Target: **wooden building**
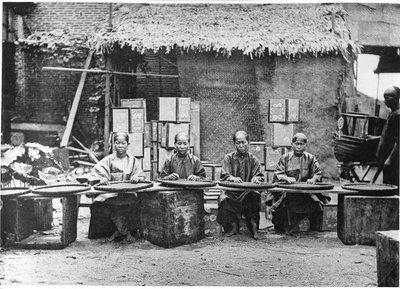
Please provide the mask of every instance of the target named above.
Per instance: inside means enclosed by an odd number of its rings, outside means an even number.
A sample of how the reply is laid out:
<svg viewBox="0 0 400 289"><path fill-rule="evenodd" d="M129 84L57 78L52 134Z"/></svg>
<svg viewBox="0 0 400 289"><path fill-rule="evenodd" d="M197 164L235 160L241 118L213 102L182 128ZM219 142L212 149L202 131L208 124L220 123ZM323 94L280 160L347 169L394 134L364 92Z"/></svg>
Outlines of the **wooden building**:
<svg viewBox="0 0 400 289"><path fill-rule="evenodd" d="M268 147L273 145L274 125L268 121L270 99L298 99L300 107L300 120L293 124L294 131L303 131L310 139L309 149L320 159L326 177L337 177L336 160L333 155L332 136L339 112L346 109L346 99L355 96L353 80L353 60L360 47L351 37L347 13L342 4L186 4L182 5L126 4L113 4L111 17L106 3L99 3L96 23L97 31L84 30L80 35L78 26L71 26L72 31L63 33L63 39L51 31L39 30L40 25L33 25L34 21L41 21L37 9L46 7L46 3L39 3L27 18L36 29L25 41L19 41L24 47L47 44L49 39L55 39L52 43L56 46L79 36L86 41L78 48L87 53L90 48L96 51L91 67L106 69L104 62L98 66L100 60L108 59L108 70L137 73L179 75L177 78L108 74L110 83L107 90L115 107L121 98L145 98L147 102L147 120L157 119L158 97L189 97L194 101L200 102L201 120L201 159L217 163L221 161L223 156L233 149L231 137L236 130L243 129L250 133L252 141L265 141ZM17 71L17 77L24 86L23 92L17 95L16 106L34 108L36 113L25 121L49 119L54 123L60 122L67 113L79 81L79 74L40 70L44 66L58 66L71 67L68 62L58 64L56 58L50 59L45 54L27 57L23 74ZM89 74L77 116L83 134L91 134L88 141L96 137L103 138L104 131L93 129L93 123L98 123L100 128L108 128L103 124L104 108L91 111L89 101L94 95L104 100L104 94L98 94L99 86L105 83L103 74ZM58 103L57 110L49 110L39 104L43 99L51 103ZM69 3L57 3L52 9L68 9ZM52 26L56 30L64 27Z"/></svg>

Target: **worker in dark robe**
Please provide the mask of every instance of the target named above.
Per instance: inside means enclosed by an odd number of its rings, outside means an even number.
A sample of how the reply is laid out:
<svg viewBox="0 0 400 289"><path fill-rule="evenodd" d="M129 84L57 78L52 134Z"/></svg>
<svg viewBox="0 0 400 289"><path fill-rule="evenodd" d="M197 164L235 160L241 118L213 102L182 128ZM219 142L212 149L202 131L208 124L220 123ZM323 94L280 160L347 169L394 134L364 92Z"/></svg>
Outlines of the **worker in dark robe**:
<svg viewBox="0 0 400 289"><path fill-rule="evenodd" d="M206 173L204 168L199 158L189 153L190 145L190 139L187 133L182 132L175 135L175 152L170 158L165 161L162 171L160 174L160 178L168 180L186 179L194 181L206 178Z"/></svg>
<svg viewBox="0 0 400 289"><path fill-rule="evenodd" d="M308 215L310 218L310 229L319 230L321 225L323 210L323 203L329 203L330 199L329 194L322 193L289 193L285 192L271 193L269 192L266 197L266 202L267 208L272 215L272 220L275 230L291 233L297 228L300 221ZM305 151L306 148L307 138L303 133L296 133L292 139L292 150L281 157L278 163L277 168L274 174L274 182L285 182L289 183L302 182L313 184L321 180L321 171L320 166L315 156Z"/></svg>
<svg viewBox="0 0 400 289"><path fill-rule="evenodd" d="M377 151L377 157L381 168L383 168L383 183L399 186L399 132L400 110L399 105L400 91L400 87L389 87L384 93L384 101L386 106L392 110L384 125Z"/></svg>
<svg viewBox="0 0 400 289"><path fill-rule="evenodd" d="M239 221L244 215L248 229L252 234L254 239L258 239L258 233L260 218L260 193L256 191L223 191L218 200L218 209L217 222L222 225L227 236L231 236L239 233ZM222 165L221 176L220 180L225 181L238 183L247 182L260 183L264 181L264 176L262 172L259 160L252 154L248 152L249 144L249 137L245 131L239 131L232 137L237 151L227 154L224 158Z"/></svg>
<svg viewBox="0 0 400 289"><path fill-rule="evenodd" d="M134 241L134 234L139 234L140 223L139 218L138 199L136 194L121 194L109 192L98 195L94 200L91 206L91 216L89 228L89 239L104 237L109 237L107 241L113 241L126 237L127 241ZM140 162L133 156L127 153L127 149L129 144L129 137L127 133L114 133L114 139L115 153L105 157L94 167L89 180L90 182L99 181L99 184L108 184L112 181L123 181L128 180L132 183L137 183L145 180L145 174L140 166Z"/></svg>

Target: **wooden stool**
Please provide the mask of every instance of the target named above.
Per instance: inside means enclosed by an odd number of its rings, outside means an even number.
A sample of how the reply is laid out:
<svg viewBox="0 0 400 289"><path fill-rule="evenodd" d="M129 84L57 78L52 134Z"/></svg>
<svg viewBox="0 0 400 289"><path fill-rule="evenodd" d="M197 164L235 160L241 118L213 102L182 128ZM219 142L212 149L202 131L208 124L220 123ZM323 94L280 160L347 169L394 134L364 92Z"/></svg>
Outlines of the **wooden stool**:
<svg viewBox="0 0 400 289"><path fill-rule="evenodd" d="M168 248L196 242L204 238L204 197L203 190L195 189L185 189L181 190L159 191L138 193L140 204L141 233L145 239L156 245Z"/></svg>
<svg viewBox="0 0 400 289"><path fill-rule="evenodd" d="M337 230L339 239L345 244L354 245L354 244L367 245L375 245L376 239L375 231L384 230L399 230L399 196L375 196L353 195L339 195L338 200L338 209L337 213L338 217Z"/></svg>
<svg viewBox="0 0 400 289"><path fill-rule="evenodd" d="M49 200L52 197L39 197L33 194L29 194L25 195L22 195L4 204L2 214L5 226L3 230L15 234L15 239L10 242L6 242L6 246L25 249L60 249L64 248L77 239L77 224L79 200L80 196L78 195L73 195L61 198L62 202L62 233L58 236L33 235L33 231L35 227L34 206L34 200L41 199Z"/></svg>
<svg viewBox="0 0 400 289"><path fill-rule="evenodd" d="M382 231L376 232L376 245L377 267L378 287L399 287L399 231L394 230L392 231Z"/></svg>

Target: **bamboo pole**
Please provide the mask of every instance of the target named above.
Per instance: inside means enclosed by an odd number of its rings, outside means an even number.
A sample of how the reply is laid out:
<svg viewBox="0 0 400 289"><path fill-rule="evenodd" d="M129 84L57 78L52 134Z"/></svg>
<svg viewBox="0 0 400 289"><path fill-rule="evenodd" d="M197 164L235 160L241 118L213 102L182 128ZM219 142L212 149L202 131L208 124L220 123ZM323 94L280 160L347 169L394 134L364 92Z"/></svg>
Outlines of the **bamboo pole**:
<svg viewBox="0 0 400 289"><path fill-rule="evenodd" d="M140 77L162 77L177 78L180 76L179 75L149 74L143 73L123 72L109 70L91 69L67 68L65 67L44 67L41 69L46 70L56 70L60 71L77 72L83 72L98 73L111 74L124 75Z"/></svg>
<svg viewBox="0 0 400 289"><path fill-rule="evenodd" d="M81 76L80 81L78 85L73 102L69 115L67 123L60 146L60 147L64 147L67 146L69 138L71 134L72 129L75 118L78 108L79 103L83 89L87 74L87 72L83 72ZM84 66L86 70L87 70L89 66L92 59L92 56L94 51L90 50L87 58Z"/></svg>
<svg viewBox="0 0 400 289"><path fill-rule="evenodd" d="M104 154L108 156L109 150L109 144L108 140L110 132L110 104L111 84L111 74L107 72L106 77L105 100L105 106L104 127ZM111 59L109 55L106 55L106 69L110 69L112 65L111 63Z"/></svg>

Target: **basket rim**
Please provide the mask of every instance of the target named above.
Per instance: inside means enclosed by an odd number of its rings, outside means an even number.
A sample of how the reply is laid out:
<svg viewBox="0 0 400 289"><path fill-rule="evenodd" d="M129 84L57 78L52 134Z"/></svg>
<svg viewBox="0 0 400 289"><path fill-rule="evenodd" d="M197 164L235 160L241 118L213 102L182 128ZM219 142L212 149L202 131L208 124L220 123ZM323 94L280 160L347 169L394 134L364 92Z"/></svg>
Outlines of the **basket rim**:
<svg viewBox="0 0 400 289"><path fill-rule="evenodd" d="M314 190L326 190L333 189L335 184L323 182L319 182L314 184L309 184L305 182L299 182L291 183L279 182L275 184L277 184L277 187L282 188L295 189Z"/></svg>
<svg viewBox="0 0 400 289"><path fill-rule="evenodd" d="M153 182L149 181L144 181L136 183L132 183L129 181L110 181L108 185L102 184L97 184L92 187L96 189L97 190L102 191L115 192L119 192L136 191L148 188L154 186ZM110 187L110 185L114 185L115 184L130 184L136 188L126 189L128 188L122 188Z"/></svg>
<svg viewBox="0 0 400 289"><path fill-rule="evenodd" d="M44 196L54 196L71 195L87 191L91 189L91 186L87 184L71 183L64 183L62 184L56 184L37 187L32 189L32 193ZM59 187L72 187L76 188L74 189L70 192L62 192L46 191L46 189L56 188Z"/></svg>
<svg viewBox="0 0 400 289"><path fill-rule="evenodd" d="M0 195L1 197L16 196L27 194L31 192L32 190L31 188L27 187L7 187L3 188L0 188ZM5 191L12 191L8 193L2 193ZM13 191L15 192L12 192Z"/></svg>
<svg viewBox="0 0 400 289"><path fill-rule="evenodd" d="M168 186L185 187L212 187L217 185L217 182L210 180L206 180L202 179L198 181L191 181L187 179L168 180L162 179L157 179L157 181L164 185ZM182 182L183 180L184 182L184 183Z"/></svg>
<svg viewBox="0 0 400 289"><path fill-rule="evenodd" d="M340 186L344 189L353 190L362 192L379 191L394 191L398 189L398 187L394 185L388 184L383 184L365 183L345 183L347 184L343 184ZM374 186L381 187L381 189L377 188L371 188ZM361 188L364 186L370 186L370 188L365 188Z"/></svg>
<svg viewBox="0 0 400 289"><path fill-rule="evenodd" d="M274 183L262 183L258 184L251 182L246 182L238 183L226 181L221 181L220 180L219 185L225 187L245 189L245 188L258 189L267 189L275 187L277 185Z"/></svg>

